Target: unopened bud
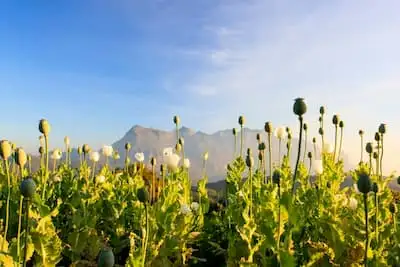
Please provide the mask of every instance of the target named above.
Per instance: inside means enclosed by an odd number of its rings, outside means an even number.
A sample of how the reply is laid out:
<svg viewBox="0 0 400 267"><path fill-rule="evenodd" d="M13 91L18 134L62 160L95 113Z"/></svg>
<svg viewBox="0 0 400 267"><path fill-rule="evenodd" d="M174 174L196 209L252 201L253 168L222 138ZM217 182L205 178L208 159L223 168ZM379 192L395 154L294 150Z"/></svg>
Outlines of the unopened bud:
<svg viewBox="0 0 400 267"><path fill-rule="evenodd" d="M332 119L332 123L335 125L338 125L339 121L339 116L338 115L334 115Z"/></svg>
<svg viewBox="0 0 400 267"><path fill-rule="evenodd" d="M312 152L308 152L308 158L311 159L312 159Z"/></svg>
<svg viewBox="0 0 400 267"><path fill-rule="evenodd" d="M12 150L10 142L6 140L2 140L1 142L0 140L0 156L4 159L2 160L7 160L11 155L12 154Z"/></svg>
<svg viewBox="0 0 400 267"><path fill-rule="evenodd" d="M39 123L39 130L44 136L48 136L49 133L51 129L50 125L47 120L43 119L41 119Z"/></svg>
<svg viewBox="0 0 400 267"><path fill-rule="evenodd" d="M382 123L381 123L379 127L379 133L383 135L384 134L386 133L386 124Z"/></svg>
<svg viewBox="0 0 400 267"><path fill-rule="evenodd" d="M173 117L173 121L175 125L179 125L180 123L180 117L176 115Z"/></svg>
<svg viewBox="0 0 400 267"><path fill-rule="evenodd" d="M15 153L16 157L16 161L17 165L21 166L19 167L24 167L27 161L27 156L25 152L22 148L18 148Z"/></svg>
<svg viewBox="0 0 400 267"><path fill-rule="evenodd" d="M368 142L366 145L366 152L370 154L373 152L373 146L371 142Z"/></svg>
<svg viewBox="0 0 400 267"><path fill-rule="evenodd" d="M236 128L234 128L232 129L232 133L235 137L237 135L237 131Z"/></svg>
<svg viewBox="0 0 400 267"><path fill-rule="evenodd" d="M272 133L273 129L272 124L271 122L266 122L264 126L264 129L266 133Z"/></svg>
<svg viewBox="0 0 400 267"><path fill-rule="evenodd" d="M379 137L381 137L379 133L377 131L375 134L374 140L375 138L375 141L379 142L381 138Z"/></svg>
<svg viewBox="0 0 400 267"><path fill-rule="evenodd" d="M239 116L238 122L240 126L243 126L245 124L245 120L244 116Z"/></svg>
<svg viewBox="0 0 400 267"><path fill-rule="evenodd" d="M154 157L152 157L150 161L151 165L154 166L156 165L156 158Z"/></svg>
<svg viewBox="0 0 400 267"><path fill-rule="evenodd" d="M175 149L177 153L181 152L182 148L181 144L177 143L175 146Z"/></svg>
<svg viewBox="0 0 400 267"><path fill-rule="evenodd" d="M325 108L326 107L322 106L320 107L320 111L319 111L322 116L325 112Z"/></svg>

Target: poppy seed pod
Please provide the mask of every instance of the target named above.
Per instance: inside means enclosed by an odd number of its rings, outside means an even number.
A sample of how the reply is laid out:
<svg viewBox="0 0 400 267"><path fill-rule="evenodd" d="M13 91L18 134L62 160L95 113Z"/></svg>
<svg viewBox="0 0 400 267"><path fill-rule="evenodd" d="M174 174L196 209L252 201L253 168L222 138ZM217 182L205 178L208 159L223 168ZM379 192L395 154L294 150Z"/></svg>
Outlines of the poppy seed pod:
<svg viewBox="0 0 400 267"><path fill-rule="evenodd" d="M324 131L323 128L320 127L319 129L319 133L320 135L324 135Z"/></svg>
<svg viewBox="0 0 400 267"><path fill-rule="evenodd" d="M364 194L368 194L371 190L372 184L371 185L371 180L368 174L364 173L360 173L358 176L357 186L359 191Z"/></svg>
<svg viewBox="0 0 400 267"><path fill-rule="evenodd" d="M0 141L0 156L4 159L2 160L6 160L11 156L12 152L11 144L7 140L4 140Z"/></svg>
<svg viewBox="0 0 400 267"><path fill-rule="evenodd" d="M378 153L377 152L373 152L373 157L374 159L378 159Z"/></svg>
<svg viewBox="0 0 400 267"><path fill-rule="evenodd" d="M325 110L324 106L321 106L319 110L319 111L322 116L325 112Z"/></svg>
<svg viewBox="0 0 400 267"><path fill-rule="evenodd" d="M258 149L258 150L262 151L266 149L266 146L264 142L263 142L259 144Z"/></svg>
<svg viewBox="0 0 400 267"><path fill-rule="evenodd" d="M23 167L24 167L27 161L27 156L25 152L22 148L18 148L15 153L16 158L16 162L18 166Z"/></svg>
<svg viewBox="0 0 400 267"><path fill-rule="evenodd" d="M106 248L101 250L98 260L98 267L113 267L115 264L115 258L111 248Z"/></svg>
<svg viewBox="0 0 400 267"><path fill-rule="evenodd" d="M293 111L296 115L300 116L304 115L307 111L307 107L306 103L305 103L303 98L296 98L293 107Z"/></svg>
<svg viewBox="0 0 400 267"><path fill-rule="evenodd" d="M303 130L306 131L308 130L308 126L305 122L303 125Z"/></svg>
<svg viewBox="0 0 400 267"><path fill-rule="evenodd" d="M41 119L39 123L39 130L44 136L48 136L49 133L51 128L50 125L46 119Z"/></svg>
<svg viewBox="0 0 400 267"><path fill-rule="evenodd" d="M178 143L175 145L175 149L177 153L181 152L182 148L182 145Z"/></svg>
<svg viewBox="0 0 400 267"><path fill-rule="evenodd" d="M335 125L338 125L339 121L339 116L338 115L334 115L332 119L332 123Z"/></svg>
<svg viewBox="0 0 400 267"><path fill-rule="evenodd" d="M289 127L286 127L285 129L288 134L291 132L291 131Z"/></svg>
<svg viewBox="0 0 400 267"><path fill-rule="evenodd" d="M312 141L315 145L316 141L316 139L317 138L313 137Z"/></svg>
<svg viewBox="0 0 400 267"><path fill-rule="evenodd" d="M322 117L320 116L318 120L320 121L318 122L322 122Z"/></svg>
<svg viewBox="0 0 400 267"><path fill-rule="evenodd" d="M128 141L125 145L125 149L129 151L131 149L131 145Z"/></svg>
<svg viewBox="0 0 400 267"><path fill-rule="evenodd" d="M252 157L249 155L247 155L246 160L246 164L248 168L252 168L254 164L254 162L253 157Z"/></svg>
<svg viewBox="0 0 400 267"><path fill-rule="evenodd" d="M280 181L281 175L280 171L276 170L273 172L272 181L273 179L273 183L277 184L278 186L280 185Z"/></svg>
<svg viewBox="0 0 400 267"><path fill-rule="evenodd" d="M34 195L36 191L36 185L34 181L31 177L28 177L21 182L20 189L21 194L26 198L32 198Z"/></svg>
<svg viewBox="0 0 400 267"><path fill-rule="evenodd" d="M272 133L273 129L272 124L271 122L266 122L264 126L264 129L266 133Z"/></svg>
<svg viewBox="0 0 400 267"><path fill-rule="evenodd" d="M342 128L344 128L344 122L341 120L339 123L339 127Z"/></svg>
<svg viewBox="0 0 400 267"><path fill-rule="evenodd" d="M375 181L372 185L372 191L376 194L377 194L379 190L378 185Z"/></svg>
<svg viewBox="0 0 400 267"><path fill-rule="evenodd" d="M151 165L154 166L156 165L156 158L154 157L152 157L150 161Z"/></svg>
<svg viewBox="0 0 400 267"><path fill-rule="evenodd" d="M137 192L137 197L140 202L144 203L148 203L149 199L149 193L147 189L143 187L141 188L139 188Z"/></svg>
<svg viewBox="0 0 400 267"><path fill-rule="evenodd" d="M181 146L184 146L184 141L183 137L180 137L178 141Z"/></svg>
<svg viewBox="0 0 400 267"><path fill-rule="evenodd" d="M363 130L359 130L359 134L361 137L364 133L364 131Z"/></svg>
<svg viewBox="0 0 400 267"><path fill-rule="evenodd" d="M240 126L243 126L245 122L245 120L244 116L239 116L238 122Z"/></svg>
<svg viewBox="0 0 400 267"><path fill-rule="evenodd" d="M312 159L312 152L308 152L308 158L311 159Z"/></svg>
<svg viewBox="0 0 400 267"><path fill-rule="evenodd" d="M263 159L263 154L260 150L258 154L258 158L261 162Z"/></svg>
<svg viewBox="0 0 400 267"><path fill-rule="evenodd" d="M389 205L389 211L393 214L395 214L397 211L397 207L395 203L391 202Z"/></svg>
<svg viewBox="0 0 400 267"><path fill-rule="evenodd" d="M38 152L39 150L40 155L43 155L44 153L44 147L42 146L40 146Z"/></svg>
<svg viewBox="0 0 400 267"><path fill-rule="evenodd" d="M232 133L235 137L237 135L237 131L236 128L234 128L232 129Z"/></svg>
<svg viewBox="0 0 400 267"><path fill-rule="evenodd" d="M251 148L248 148L247 151L247 155L251 155L252 153L252 152Z"/></svg>
<svg viewBox="0 0 400 267"><path fill-rule="evenodd" d="M176 115L173 117L173 121L175 125L179 125L180 123L180 117Z"/></svg>
<svg viewBox="0 0 400 267"><path fill-rule="evenodd" d="M375 141L379 142L380 141L380 137L381 137L379 133L377 132L376 132L374 137Z"/></svg>
<svg viewBox="0 0 400 267"><path fill-rule="evenodd" d="M383 135L384 134L386 133L386 124L382 123L381 123L379 127L379 133Z"/></svg>
<svg viewBox="0 0 400 267"><path fill-rule="evenodd" d="M90 152L90 148L88 144L84 144L83 147L83 153L88 154Z"/></svg>
<svg viewBox="0 0 400 267"><path fill-rule="evenodd" d="M292 138L292 136L290 132L289 132L287 136L288 140L291 140Z"/></svg>
<svg viewBox="0 0 400 267"><path fill-rule="evenodd" d="M82 152L82 147L80 146L78 146L77 151L78 154L81 155L83 151Z"/></svg>
<svg viewBox="0 0 400 267"><path fill-rule="evenodd" d="M257 133L256 136L256 140L260 142L261 141L261 137L260 133Z"/></svg>
<svg viewBox="0 0 400 267"><path fill-rule="evenodd" d="M370 154L373 152L373 146L371 142L368 142L366 145L366 152Z"/></svg>

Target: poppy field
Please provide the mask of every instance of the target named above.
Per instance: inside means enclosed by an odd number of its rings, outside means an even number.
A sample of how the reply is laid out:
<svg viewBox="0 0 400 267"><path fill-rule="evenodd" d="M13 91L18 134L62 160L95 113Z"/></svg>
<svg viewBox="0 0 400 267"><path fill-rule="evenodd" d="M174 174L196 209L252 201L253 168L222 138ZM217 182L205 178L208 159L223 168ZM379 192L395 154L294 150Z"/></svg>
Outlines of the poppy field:
<svg viewBox="0 0 400 267"><path fill-rule="evenodd" d="M40 166L33 168L33 157L9 140L0 141L0 266L161 266L284 266L400 266L400 234L398 223L397 195L387 184L396 177L383 175L382 166L385 158L384 149L387 125L378 124L376 133L358 132L360 143L360 162L353 170L345 171L341 156L344 124L339 115L328 116L323 105L320 109L318 136L308 137L309 128L303 118L308 109L304 99L298 97L291 108L298 123L297 136L287 127L274 127L270 121L265 123L264 132L257 135L258 151L251 151L244 142L246 120L243 115L238 118L238 127L232 129L232 144L236 153L227 164L224 188L217 197L209 195L207 171L208 151L202 155L202 177L190 177L191 161L185 157L185 142L179 132L180 118L176 115L172 121L176 127L176 147L166 147L162 152L162 158L145 158L144 154L132 151L130 143L125 143L125 151L117 151L111 146L105 146L98 152L85 143L73 151L68 137L64 138L65 148L52 148L51 123L43 118L38 125L40 136L38 144ZM329 127L334 127L334 138L326 136L325 131ZM273 139L279 140L279 151L273 150L271 144ZM343 186L344 179L351 177L354 186ZM115 161L124 158L125 166L116 166ZM298 147L291 146L293 138L299 139ZM366 135L373 138L373 142L364 142ZM72 157L79 158L79 164L72 164ZM296 162L290 162L291 155L296 155ZM278 155L279 161L272 161L273 155Z"/></svg>

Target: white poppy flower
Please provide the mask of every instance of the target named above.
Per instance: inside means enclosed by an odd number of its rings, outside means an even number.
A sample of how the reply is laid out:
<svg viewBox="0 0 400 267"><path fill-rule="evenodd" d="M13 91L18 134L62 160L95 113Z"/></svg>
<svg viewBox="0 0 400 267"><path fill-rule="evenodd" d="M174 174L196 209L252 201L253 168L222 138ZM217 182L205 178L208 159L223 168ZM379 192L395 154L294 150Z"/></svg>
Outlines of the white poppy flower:
<svg viewBox="0 0 400 267"><path fill-rule="evenodd" d="M135 154L135 159L139 162L143 162L145 158L144 157L144 153L140 152L139 154L139 152Z"/></svg>
<svg viewBox="0 0 400 267"><path fill-rule="evenodd" d="M96 177L96 182L100 184L104 183L106 178L105 177L104 175L100 175Z"/></svg>
<svg viewBox="0 0 400 267"><path fill-rule="evenodd" d="M312 164L312 166L313 170L316 175L321 175L323 172L323 164L322 160L314 160Z"/></svg>
<svg viewBox="0 0 400 267"><path fill-rule="evenodd" d="M89 159L94 162L98 162L100 158L100 156L99 152L95 151L92 151L89 155Z"/></svg>
<svg viewBox="0 0 400 267"><path fill-rule="evenodd" d="M286 133L286 128L284 127L279 127L275 129L274 133L275 137L276 137L280 140L284 139L286 137L287 131Z"/></svg>
<svg viewBox="0 0 400 267"><path fill-rule="evenodd" d="M334 147L333 145L329 143L325 143L323 148L323 152L325 153L329 153L330 154L334 152Z"/></svg>
<svg viewBox="0 0 400 267"><path fill-rule="evenodd" d="M357 208L358 202L355 198L351 197L350 197L349 201L349 205L348 203L350 209L355 210Z"/></svg>
<svg viewBox="0 0 400 267"><path fill-rule="evenodd" d="M189 207L195 212L197 212L199 208L199 203L197 202L192 202L191 206Z"/></svg>
<svg viewBox="0 0 400 267"><path fill-rule="evenodd" d="M184 167L188 169L189 167L190 169L190 160L187 158L185 158L183 162Z"/></svg>
<svg viewBox="0 0 400 267"><path fill-rule="evenodd" d="M105 157L111 157L113 153L113 147L108 145L104 145L102 149L102 152Z"/></svg>
<svg viewBox="0 0 400 267"><path fill-rule="evenodd" d="M62 155L62 153L60 149L55 149L52 153L51 157L53 160L57 160L61 159Z"/></svg>
<svg viewBox="0 0 400 267"><path fill-rule="evenodd" d="M174 153L170 154L172 155L164 155L163 160L164 162L170 170L175 171L177 169L180 159L181 159L180 156Z"/></svg>
<svg viewBox="0 0 400 267"><path fill-rule="evenodd" d="M163 156L169 156L173 154L174 150L172 147L166 147L168 148L164 148L163 151Z"/></svg>
<svg viewBox="0 0 400 267"><path fill-rule="evenodd" d="M190 207L186 204L182 204L180 210L180 211L183 215L187 215L187 214L191 213L191 211Z"/></svg>

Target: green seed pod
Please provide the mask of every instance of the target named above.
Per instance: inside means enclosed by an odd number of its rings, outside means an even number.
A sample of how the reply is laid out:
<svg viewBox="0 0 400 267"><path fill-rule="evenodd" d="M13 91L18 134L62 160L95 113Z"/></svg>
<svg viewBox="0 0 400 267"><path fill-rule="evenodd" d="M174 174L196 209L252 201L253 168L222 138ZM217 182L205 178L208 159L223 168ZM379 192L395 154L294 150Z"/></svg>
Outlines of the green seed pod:
<svg viewBox="0 0 400 267"><path fill-rule="evenodd" d="M287 136L288 140L291 140L292 138L292 134L289 132Z"/></svg>
<svg viewBox="0 0 400 267"><path fill-rule="evenodd" d="M125 145L125 149L128 151L130 151L131 147L131 145L128 141Z"/></svg>
<svg viewBox="0 0 400 267"><path fill-rule="evenodd" d="M34 181L31 177L27 177L29 178L26 178L21 182L20 189L21 194L26 198L32 198L34 195L36 191L36 185Z"/></svg>
<svg viewBox="0 0 400 267"><path fill-rule="evenodd" d="M375 141L379 142L381 138L380 134L377 132L376 132L374 137Z"/></svg>
<svg viewBox="0 0 400 267"><path fill-rule="evenodd" d="M289 127L284 128L286 129L286 131L288 134L292 132L291 131Z"/></svg>
<svg viewBox="0 0 400 267"><path fill-rule="evenodd" d="M38 152L39 150L40 155L43 155L45 151L44 152L44 147L40 146Z"/></svg>
<svg viewBox="0 0 400 267"><path fill-rule="evenodd" d="M260 143L258 146L258 150L262 151L266 149L266 146L264 142Z"/></svg>
<svg viewBox="0 0 400 267"><path fill-rule="evenodd" d="M257 132L256 139L259 143L261 141L261 137L260 133L258 133Z"/></svg>
<svg viewBox="0 0 400 267"><path fill-rule="evenodd" d="M39 130L44 136L48 136L49 133L51 128L50 125L47 120L43 119L41 119L39 123Z"/></svg>
<svg viewBox="0 0 400 267"><path fill-rule="evenodd" d="M312 141L315 145L316 141L316 139L317 138L313 137Z"/></svg>
<svg viewBox="0 0 400 267"><path fill-rule="evenodd" d="M263 154L260 150L258 154L258 158L261 162L263 159Z"/></svg>
<svg viewBox="0 0 400 267"><path fill-rule="evenodd" d="M325 110L324 106L321 106L319 111L322 116L325 112Z"/></svg>
<svg viewBox="0 0 400 267"><path fill-rule="evenodd" d="M0 156L4 159L2 160L7 160L11 155L12 154L12 150L10 142L6 140L1 140L0 143Z"/></svg>
<svg viewBox="0 0 400 267"><path fill-rule="evenodd" d="M276 185L280 186L280 181L281 175L280 171L276 170L273 172L272 181L273 179L273 183L278 184Z"/></svg>
<svg viewBox="0 0 400 267"><path fill-rule="evenodd" d="M306 103L305 103L303 98L296 98L293 107L293 111L296 115L300 116L304 115L307 111L307 107Z"/></svg>
<svg viewBox="0 0 400 267"><path fill-rule="evenodd" d="M373 157L374 159L378 159L378 153L377 152L373 152Z"/></svg>
<svg viewBox="0 0 400 267"><path fill-rule="evenodd" d="M16 144L15 143L11 143L11 147L12 151L15 151L16 149Z"/></svg>
<svg viewBox="0 0 400 267"><path fill-rule="evenodd" d="M372 193L373 191L376 195L377 194L379 190L378 185L375 181L372 185Z"/></svg>
<svg viewBox="0 0 400 267"><path fill-rule="evenodd" d="M178 143L178 144L175 145L175 149L177 153L180 153L182 149L182 145Z"/></svg>
<svg viewBox="0 0 400 267"><path fill-rule="evenodd" d="M125 164L128 165L129 165L131 160L130 159L128 156L125 160ZM136 162L135 161L135 163L136 163Z"/></svg>
<svg viewBox="0 0 400 267"><path fill-rule="evenodd" d="M397 205L395 203L391 202L389 205L389 211L393 214L397 213Z"/></svg>
<svg viewBox="0 0 400 267"><path fill-rule="evenodd" d="M253 158L249 155L247 155L246 159L246 163L247 167L252 168L254 164L254 162Z"/></svg>
<svg viewBox="0 0 400 267"><path fill-rule="evenodd" d="M270 122L266 122L264 126L264 129L266 133L272 133L273 129L272 123Z"/></svg>
<svg viewBox="0 0 400 267"><path fill-rule="evenodd" d="M115 260L114 255L111 248L104 248L100 253L98 260L98 267L113 267L115 263Z"/></svg>
<svg viewBox="0 0 400 267"><path fill-rule="evenodd" d="M252 153L252 152L251 148L248 148L247 151L247 155L251 155Z"/></svg>
<svg viewBox="0 0 400 267"><path fill-rule="evenodd" d="M320 124L322 121L322 117L320 116L318 120L319 120Z"/></svg>
<svg viewBox="0 0 400 267"><path fill-rule="evenodd" d="M303 126L303 130L306 131L308 130L308 126L307 123L304 123Z"/></svg>
<svg viewBox="0 0 400 267"><path fill-rule="evenodd" d="M341 120L339 123L339 127L342 128L344 128L344 122Z"/></svg>
<svg viewBox="0 0 400 267"><path fill-rule="evenodd" d="M164 164L161 164L160 167L160 172L163 174L166 170L166 168Z"/></svg>
<svg viewBox="0 0 400 267"><path fill-rule="evenodd" d="M87 154L90 153L90 149L91 150L88 144L84 144L83 147L83 153Z"/></svg>
<svg viewBox="0 0 400 267"><path fill-rule="evenodd" d="M176 115L173 117L173 121L175 125L179 125L180 123L180 117Z"/></svg>
<svg viewBox="0 0 400 267"><path fill-rule="evenodd" d="M69 148L67 149L68 153L72 153L72 148L71 147L67 147Z"/></svg>
<svg viewBox="0 0 400 267"><path fill-rule="evenodd" d="M308 158L311 159L312 159L312 152L308 152Z"/></svg>
<svg viewBox="0 0 400 267"><path fill-rule="evenodd" d="M144 187L140 188L139 188L137 192L137 197L140 202L144 203L148 203L149 199L149 194L148 190Z"/></svg>
<svg viewBox="0 0 400 267"><path fill-rule="evenodd" d="M22 148L18 148L15 153L16 159L15 157L17 165L21 167L24 167L27 161L27 156L25 152Z"/></svg>
<svg viewBox="0 0 400 267"><path fill-rule="evenodd" d="M329 180L327 183L327 188L330 189L331 187L331 182Z"/></svg>
<svg viewBox="0 0 400 267"><path fill-rule="evenodd" d="M371 180L368 174L364 173L360 173L358 176L358 180L357 182L358 190L362 193L367 194L371 191L372 183L371 185Z"/></svg>
<svg viewBox="0 0 400 267"><path fill-rule="evenodd" d="M233 127L232 132L235 137L237 135L237 131L236 128L234 128Z"/></svg>
<svg viewBox="0 0 400 267"><path fill-rule="evenodd" d="M154 166L156 165L156 158L154 157L152 157L150 161L151 165Z"/></svg>
<svg viewBox="0 0 400 267"><path fill-rule="evenodd" d="M382 123L381 123L379 127L379 133L383 135L384 134L386 133L386 124Z"/></svg>
<svg viewBox="0 0 400 267"><path fill-rule="evenodd" d="M373 146L371 142L368 142L366 145L366 152L370 154L373 152Z"/></svg>
<svg viewBox="0 0 400 267"><path fill-rule="evenodd" d="M323 128L320 127L319 129L319 133L320 135L324 135L324 131Z"/></svg>
<svg viewBox="0 0 400 267"><path fill-rule="evenodd" d="M238 122L240 126L243 126L245 124L245 120L244 116L239 116Z"/></svg>
<svg viewBox="0 0 400 267"><path fill-rule="evenodd" d="M184 138L182 137L180 137L178 141L181 146L184 146Z"/></svg>
<svg viewBox="0 0 400 267"><path fill-rule="evenodd" d="M83 151L82 152L82 147L80 146L78 146L77 151L78 154L81 155Z"/></svg>
<svg viewBox="0 0 400 267"><path fill-rule="evenodd" d="M362 136L363 136L364 132L363 130L359 130L359 135Z"/></svg>
<svg viewBox="0 0 400 267"><path fill-rule="evenodd" d="M339 116L338 115L334 115L332 119L332 123L335 125L338 125L339 121Z"/></svg>

